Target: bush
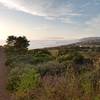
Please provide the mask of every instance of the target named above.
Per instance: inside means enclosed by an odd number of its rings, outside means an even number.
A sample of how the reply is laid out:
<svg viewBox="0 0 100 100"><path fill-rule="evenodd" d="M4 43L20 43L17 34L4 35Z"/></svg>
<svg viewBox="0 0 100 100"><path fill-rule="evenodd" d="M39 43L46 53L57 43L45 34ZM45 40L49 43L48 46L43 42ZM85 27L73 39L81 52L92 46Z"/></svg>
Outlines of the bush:
<svg viewBox="0 0 100 100"><path fill-rule="evenodd" d="M60 56L58 59L59 62L69 62L72 63L70 62L77 64L83 64L85 59L80 53L78 53L74 52L76 53L71 53L64 55Z"/></svg>
<svg viewBox="0 0 100 100"><path fill-rule="evenodd" d="M33 58L33 64L37 64L47 62L51 60L53 60L52 56L51 56L47 54L36 54L38 55L34 55Z"/></svg>
<svg viewBox="0 0 100 100"><path fill-rule="evenodd" d="M32 89L38 85L39 79L39 73L37 73L37 71L29 65L23 65L25 64L18 66L17 66L10 71L8 82L8 86L7 89L12 92L20 92L18 91L22 92L26 92Z"/></svg>
<svg viewBox="0 0 100 100"><path fill-rule="evenodd" d="M65 74L66 70L66 66L65 65L54 61L51 61L43 64L39 64L37 67L37 69L41 75L41 76L50 75L58 75Z"/></svg>

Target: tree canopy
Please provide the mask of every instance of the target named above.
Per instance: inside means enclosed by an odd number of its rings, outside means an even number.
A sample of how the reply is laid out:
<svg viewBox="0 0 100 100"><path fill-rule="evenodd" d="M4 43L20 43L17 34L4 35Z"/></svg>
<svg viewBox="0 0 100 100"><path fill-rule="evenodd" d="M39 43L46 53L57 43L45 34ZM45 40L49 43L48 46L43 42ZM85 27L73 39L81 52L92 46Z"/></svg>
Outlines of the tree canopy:
<svg viewBox="0 0 100 100"><path fill-rule="evenodd" d="M13 36L9 36L7 39L7 47L12 49L17 52L23 52L28 49L29 43L29 42L25 36L21 36L17 37L12 35Z"/></svg>

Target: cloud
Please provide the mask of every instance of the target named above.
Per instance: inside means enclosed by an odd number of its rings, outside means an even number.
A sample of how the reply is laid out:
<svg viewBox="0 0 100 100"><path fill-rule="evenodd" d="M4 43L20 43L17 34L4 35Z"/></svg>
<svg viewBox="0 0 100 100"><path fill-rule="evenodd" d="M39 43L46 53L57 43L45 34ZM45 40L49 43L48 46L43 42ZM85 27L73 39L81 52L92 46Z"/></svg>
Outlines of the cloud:
<svg viewBox="0 0 100 100"><path fill-rule="evenodd" d="M88 1L88 2L82 5L81 7L82 9L87 7L92 4L91 3L91 2Z"/></svg>
<svg viewBox="0 0 100 100"><path fill-rule="evenodd" d="M4 5L4 6L10 8L8 9L12 9L24 12L30 14L34 15L38 15L38 13L34 11L30 11L27 7L20 5L20 3L18 3L12 0L0 0L0 3Z"/></svg>
<svg viewBox="0 0 100 100"><path fill-rule="evenodd" d="M100 36L100 15L97 16L89 20L85 23L85 27L84 28L82 27L81 31L80 29L80 34L84 34L82 35L86 37L90 36L91 37L96 36Z"/></svg>
<svg viewBox="0 0 100 100"><path fill-rule="evenodd" d="M98 17L93 18L89 21L86 22L87 28L87 32L88 30L90 34L91 32L95 34L95 33L100 34L100 15L96 16Z"/></svg>
<svg viewBox="0 0 100 100"><path fill-rule="evenodd" d="M57 20L63 20L67 22L67 21L70 22L72 21L70 21L73 16L80 16L81 14L76 12L72 9L71 5L66 2L64 1L66 0L29 0L31 1L27 0L0 0L0 3L4 5L2 6L9 7L7 8L12 9L24 12L32 15L41 16L45 17L47 19L52 20L56 19Z"/></svg>

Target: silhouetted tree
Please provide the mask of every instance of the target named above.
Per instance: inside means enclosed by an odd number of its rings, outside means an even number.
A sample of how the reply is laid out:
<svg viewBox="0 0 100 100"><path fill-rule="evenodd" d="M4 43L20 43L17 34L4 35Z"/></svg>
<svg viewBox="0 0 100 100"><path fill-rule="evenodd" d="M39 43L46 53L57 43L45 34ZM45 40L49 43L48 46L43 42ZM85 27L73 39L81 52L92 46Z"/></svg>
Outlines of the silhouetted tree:
<svg viewBox="0 0 100 100"><path fill-rule="evenodd" d="M8 46L14 46L16 41L16 37L14 36L8 36L7 41L6 41Z"/></svg>
<svg viewBox="0 0 100 100"><path fill-rule="evenodd" d="M17 38L16 39L15 45L16 49L27 49L29 45L29 42L24 35L22 38L21 36Z"/></svg>
<svg viewBox="0 0 100 100"><path fill-rule="evenodd" d="M23 36L15 37L17 36L9 36L7 39L7 47L12 53L12 51L15 52L19 53L23 53L28 50L29 42L25 36L21 37Z"/></svg>

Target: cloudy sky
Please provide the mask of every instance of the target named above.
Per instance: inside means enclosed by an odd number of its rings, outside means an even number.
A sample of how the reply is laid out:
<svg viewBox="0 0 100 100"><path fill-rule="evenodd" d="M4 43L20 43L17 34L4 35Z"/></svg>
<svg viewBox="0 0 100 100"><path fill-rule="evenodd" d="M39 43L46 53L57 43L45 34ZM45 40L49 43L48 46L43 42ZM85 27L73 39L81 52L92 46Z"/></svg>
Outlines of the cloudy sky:
<svg viewBox="0 0 100 100"><path fill-rule="evenodd" d="M0 40L4 40L6 39L8 35L23 35L27 36L30 40L38 40L57 39L67 39L67 40L80 38L85 37L100 36L100 0L0 0Z"/></svg>

